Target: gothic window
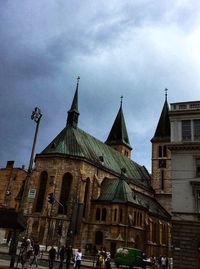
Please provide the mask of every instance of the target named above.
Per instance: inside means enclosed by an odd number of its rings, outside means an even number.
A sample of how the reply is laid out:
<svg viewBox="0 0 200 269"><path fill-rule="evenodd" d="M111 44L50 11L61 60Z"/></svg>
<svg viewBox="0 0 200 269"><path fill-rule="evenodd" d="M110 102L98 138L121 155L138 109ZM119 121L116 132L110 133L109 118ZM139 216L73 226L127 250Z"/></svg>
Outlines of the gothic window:
<svg viewBox="0 0 200 269"><path fill-rule="evenodd" d="M185 141L190 141L191 139L191 121L189 120L183 120L182 123L182 140Z"/></svg>
<svg viewBox="0 0 200 269"><path fill-rule="evenodd" d="M102 211L102 220L101 218L102 221L106 221L106 217L107 213L106 208L103 208Z"/></svg>
<svg viewBox="0 0 200 269"><path fill-rule="evenodd" d="M64 214L62 213L66 214L67 213L67 209L68 205L67 203L69 200L70 191L71 187L72 179L72 175L70 173L66 173L66 175L65 173L62 179L61 192L60 197L60 201L59 201L63 206L59 205L58 212L60 214ZM63 213L63 208L64 207L64 211Z"/></svg>
<svg viewBox="0 0 200 269"><path fill-rule="evenodd" d="M115 207L114 212L114 222L118 221L117 220L117 209Z"/></svg>
<svg viewBox="0 0 200 269"><path fill-rule="evenodd" d="M164 190L164 170L162 170L161 173L161 189Z"/></svg>
<svg viewBox="0 0 200 269"><path fill-rule="evenodd" d="M166 146L163 146L163 157L167 157L167 150Z"/></svg>
<svg viewBox="0 0 200 269"><path fill-rule="evenodd" d="M103 243L103 233L100 231L96 231L95 236L95 245L102 245Z"/></svg>
<svg viewBox="0 0 200 269"><path fill-rule="evenodd" d="M41 212L43 207L44 200L46 189L47 182L48 176L47 172L46 171L42 171L44 172L41 172L40 177L39 189L37 199L35 210L35 212Z"/></svg>
<svg viewBox="0 0 200 269"><path fill-rule="evenodd" d="M100 208L97 208L96 211L96 220L99 221L100 219Z"/></svg>
<svg viewBox="0 0 200 269"><path fill-rule="evenodd" d="M167 148L164 144L164 146L159 146L158 149L158 156L159 158L166 157L167 157Z"/></svg>
<svg viewBox="0 0 200 269"><path fill-rule="evenodd" d="M87 216L86 215L87 203L87 199L89 196L89 192L90 180L91 179L87 178L86 183L84 197L84 202L83 213L83 217Z"/></svg>
<svg viewBox="0 0 200 269"><path fill-rule="evenodd" d="M159 146L158 149L158 157L162 157L162 146Z"/></svg>

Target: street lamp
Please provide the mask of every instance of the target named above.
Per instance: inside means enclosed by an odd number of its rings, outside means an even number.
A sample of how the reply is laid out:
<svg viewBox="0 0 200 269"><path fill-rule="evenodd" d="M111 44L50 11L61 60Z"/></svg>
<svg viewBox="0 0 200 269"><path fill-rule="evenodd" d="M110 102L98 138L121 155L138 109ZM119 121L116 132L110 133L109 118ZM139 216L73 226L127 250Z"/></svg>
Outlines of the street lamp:
<svg viewBox="0 0 200 269"><path fill-rule="evenodd" d="M19 201L18 207L19 205L18 211L22 213L23 212L22 208L25 200L25 196L26 194L29 181L30 175L32 171L33 160L35 148L37 137L39 126L40 120L42 116L41 110L37 107L36 106L32 113L31 118L33 120L36 122L36 126L34 138L33 142L31 155L29 163L29 165L26 177L22 184L21 188L16 198L16 200L20 200ZM16 229L14 229L10 249L12 249L12 251L10 263L10 268L13 268L14 266L16 253L17 249L19 232L18 233Z"/></svg>
<svg viewBox="0 0 200 269"><path fill-rule="evenodd" d="M35 148L37 137L40 121L40 120L42 116L41 110L37 107L35 107L35 108L32 112L31 119L35 121L36 123L36 127L34 137L32 148L31 155L29 163L29 165L26 178L24 183L24 187L20 204L20 210L24 203L25 197L25 196L27 189L28 184L29 182L29 178L32 171L32 170L34 155Z"/></svg>

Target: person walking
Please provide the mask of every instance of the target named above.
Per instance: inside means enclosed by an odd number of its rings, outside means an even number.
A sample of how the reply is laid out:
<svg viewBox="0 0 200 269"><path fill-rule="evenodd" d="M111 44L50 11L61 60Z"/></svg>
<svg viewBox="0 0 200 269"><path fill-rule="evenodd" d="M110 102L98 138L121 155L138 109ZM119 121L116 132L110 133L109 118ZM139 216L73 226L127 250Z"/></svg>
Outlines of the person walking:
<svg viewBox="0 0 200 269"><path fill-rule="evenodd" d="M69 245L66 249L66 269L70 269L70 264L73 254L72 247L70 246Z"/></svg>
<svg viewBox="0 0 200 269"><path fill-rule="evenodd" d="M29 265L31 256L33 253L33 247L31 243L31 240L28 238L26 241L25 249L24 254L24 263L22 268L25 269L27 269Z"/></svg>
<svg viewBox="0 0 200 269"><path fill-rule="evenodd" d="M76 252L75 257L75 269L80 269L81 262L82 258L82 254L81 249L78 249L78 252Z"/></svg>
<svg viewBox="0 0 200 269"><path fill-rule="evenodd" d="M38 265L38 257L40 253L40 246L38 241L35 241L33 248L33 253L34 255L32 261L30 262L30 266L33 266L31 265L35 264L37 269Z"/></svg>
<svg viewBox="0 0 200 269"><path fill-rule="evenodd" d="M63 265L65 257L66 251L65 246L62 246L59 252L59 256L60 262L58 269L63 269Z"/></svg>
<svg viewBox="0 0 200 269"><path fill-rule="evenodd" d="M49 251L49 269L53 269L54 261L55 263L56 253L56 249L54 247L53 245Z"/></svg>
<svg viewBox="0 0 200 269"><path fill-rule="evenodd" d="M168 260L166 256L165 255L161 257L160 263L161 265L161 269L167 269L168 267Z"/></svg>

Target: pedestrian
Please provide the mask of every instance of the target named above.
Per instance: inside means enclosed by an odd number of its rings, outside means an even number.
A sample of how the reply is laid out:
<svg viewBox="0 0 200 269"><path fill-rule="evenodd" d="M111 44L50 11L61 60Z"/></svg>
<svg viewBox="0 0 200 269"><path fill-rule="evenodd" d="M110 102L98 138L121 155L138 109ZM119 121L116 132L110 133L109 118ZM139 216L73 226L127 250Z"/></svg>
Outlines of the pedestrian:
<svg viewBox="0 0 200 269"><path fill-rule="evenodd" d="M80 269L81 262L82 258L82 253L80 248L79 248L75 255L75 269Z"/></svg>
<svg viewBox="0 0 200 269"><path fill-rule="evenodd" d="M57 269L63 269L63 265L65 257L66 251L65 246L62 246L59 252L59 257L60 261L59 268Z"/></svg>
<svg viewBox="0 0 200 269"><path fill-rule="evenodd" d="M54 261L55 263L56 253L56 249L54 247L53 245L49 251L49 269L53 269Z"/></svg>
<svg viewBox="0 0 200 269"><path fill-rule="evenodd" d="M71 245L70 247L69 245L66 249L66 269L70 269L70 262L72 258L73 252Z"/></svg>
<svg viewBox="0 0 200 269"><path fill-rule="evenodd" d="M111 263L110 252L108 252L106 253L105 264L105 269L111 269Z"/></svg>
<svg viewBox="0 0 200 269"><path fill-rule="evenodd" d="M26 269L27 269L29 265L31 256L33 255L33 247L31 243L31 239L30 241L29 237L26 241L25 245L23 261L23 267L21 268Z"/></svg>
<svg viewBox="0 0 200 269"><path fill-rule="evenodd" d="M31 267L34 263L35 264L37 269L38 265L38 257L40 253L40 246L38 241L35 241L34 245L33 246L33 258L31 262L30 263Z"/></svg>
<svg viewBox="0 0 200 269"><path fill-rule="evenodd" d="M151 269L157 269L157 259L153 254L150 260L151 260Z"/></svg>
<svg viewBox="0 0 200 269"><path fill-rule="evenodd" d="M164 256L166 255L162 256L160 261L161 267L161 269L167 269L168 265L168 260L166 256Z"/></svg>

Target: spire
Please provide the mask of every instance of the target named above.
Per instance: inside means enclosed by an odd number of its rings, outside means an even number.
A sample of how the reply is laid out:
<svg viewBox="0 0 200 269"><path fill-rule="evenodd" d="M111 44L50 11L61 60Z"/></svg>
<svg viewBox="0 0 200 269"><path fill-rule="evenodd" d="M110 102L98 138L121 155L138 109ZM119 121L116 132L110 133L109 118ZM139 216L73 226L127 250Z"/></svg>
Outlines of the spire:
<svg viewBox="0 0 200 269"><path fill-rule="evenodd" d="M79 114L78 107L78 90L80 77L78 75L77 80L77 82L76 89L72 103L70 110L68 111L67 124L68 125L69 125L76 128L78 123L78 118Z"/></svg>
<svg viewBox="0 0 200 269"><path fill-rule="evenodd" d="M117 115L115 120L108 137L105 143L109 145L124 145L130 149L132 149L130 145L130 144L127 131L125 122L122 107L122 102L123 96L121 96L120 107Z"/></svg>
<svg viewBox="0 0 200 269"><path fill-rule="evenodd" d="M167 100L167 93L168 89L165 89L165 101L163 107L156 130L154 136L151 140L151 142L160 141L170 141L170 127L169 112L169 108Z"/></svg>

